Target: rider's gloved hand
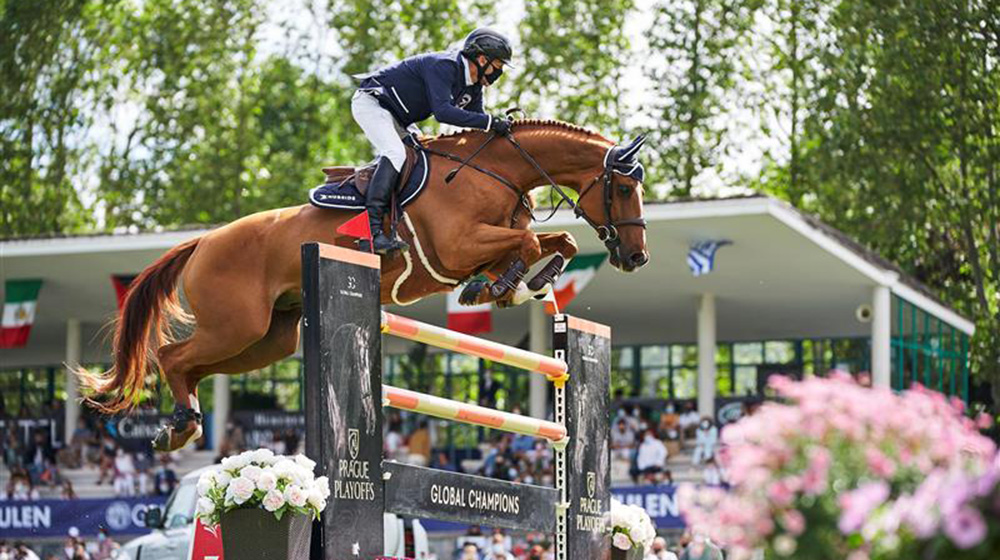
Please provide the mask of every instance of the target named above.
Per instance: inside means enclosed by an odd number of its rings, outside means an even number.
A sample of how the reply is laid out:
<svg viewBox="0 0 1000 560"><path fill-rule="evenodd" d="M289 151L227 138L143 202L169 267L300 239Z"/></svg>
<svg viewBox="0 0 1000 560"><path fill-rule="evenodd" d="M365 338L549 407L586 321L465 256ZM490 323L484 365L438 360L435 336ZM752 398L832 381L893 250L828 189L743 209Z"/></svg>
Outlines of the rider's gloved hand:
<svg viewBox="0 0 1000 560"><path fill-rule="evenodd" d="M491 122L490 129L492 131L499 135L506 136L510 134L511 128L511 123L505 116L499 115L494 115Z"/></svg>

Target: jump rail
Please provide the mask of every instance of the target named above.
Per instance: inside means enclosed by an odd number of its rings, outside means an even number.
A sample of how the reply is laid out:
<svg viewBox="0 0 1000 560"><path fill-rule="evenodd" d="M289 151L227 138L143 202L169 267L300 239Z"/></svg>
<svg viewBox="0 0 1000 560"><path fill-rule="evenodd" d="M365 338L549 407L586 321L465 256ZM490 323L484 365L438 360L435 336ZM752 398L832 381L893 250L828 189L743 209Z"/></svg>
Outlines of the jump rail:
<svg viewBox="0 0 1000 560"><path fill-rule="evenodd" d="M388 334L437 347L495 361L503 364L544 374L552 381L561 382L568 378L568 369L566 363L562 360L450 330L382 311L382 333Z"/></svg>
<svg viewBox="0 0 1000 560"><path fill-rule="evenodd" d="M611 554L605 530L610 501L610 328L564 315L556 316L553 326L554 357L543 356L380 311L380 259L373 255L321 244L302 245L303 335L306 390L306 453L317 462L317 473L330 477L332 493L321 522L315 525L311 560L370 560L384 553L384 513L549 533L555 536L556 560L605 559ZM545 438L552 442L555 456L555 488L509 482L383 460L383 405L456 421ZM381 334L390 334L545 374L551 379L555 423L382 385Z"/></svg>
<svg viewBox="0 0 1000 560"><path fill-rule="evenodd" d="M447 399L394 387L383 384L383 406L412 411L444 419L457 421L505 431L547 439L555 444L565 444L567 435L566 427L556 423Z"/></svg>

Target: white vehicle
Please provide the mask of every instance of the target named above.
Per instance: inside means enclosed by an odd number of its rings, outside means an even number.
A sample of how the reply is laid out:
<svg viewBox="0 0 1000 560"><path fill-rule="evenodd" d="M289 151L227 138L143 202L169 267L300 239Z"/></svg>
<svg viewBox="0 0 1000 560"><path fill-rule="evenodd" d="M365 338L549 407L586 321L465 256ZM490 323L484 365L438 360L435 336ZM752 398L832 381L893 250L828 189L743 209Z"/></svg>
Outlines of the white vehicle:
<svg viewBox="0 0 1000 560"><path fill-rule="evenodd" d="M194 515L197 498L197 481L203 473L220 468L219 465L212 465L194 471L184 476L162 510L151 508L146 512L146 526L153 530L150 534L134 539L123 546L119 560L189 560L190 550L194 527ZM386 556L395 557L405 557L405 531L411 530L415 552L412 557L423 558L428 556L428 541L426 533L418 520L413 520L410 528L405 527L405 521L391 514L386 514L385 519L386 526L385 541ZM397 527L398 531L390 531L389 527Z"/></svg>

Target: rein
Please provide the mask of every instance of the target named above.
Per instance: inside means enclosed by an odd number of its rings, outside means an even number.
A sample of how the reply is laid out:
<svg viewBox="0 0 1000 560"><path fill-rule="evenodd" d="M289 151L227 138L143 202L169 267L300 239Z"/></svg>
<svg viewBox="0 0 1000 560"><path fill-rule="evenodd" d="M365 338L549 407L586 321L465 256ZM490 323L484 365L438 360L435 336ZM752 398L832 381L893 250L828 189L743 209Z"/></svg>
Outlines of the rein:
<svg viewBox="0 0 1000 560"><path fill-rule="evenodd" d="M579 193L578 201L597 184L601 182L603 193L602 200L607 224L599 224L586 214L578 202L574 202L567 194L524 148L510 135L504 136L515 148L524 160L531 164L561 199L543 221L535 217L528 201L528 194L523 192L507 178L473 163L472 159L495 138L496 134L492 134L470 157L464 159L452 154L434 149L415 142L419 149L462 164L448 175L451 180L462 167L467 166L495 179L518 196L519 202L511 217L511 227L514 227L519 212L523 207L535 222L545 222L552 218L563 203L569 204L577 218L581 218L594 230L610 252L615 252L621 244L618 228L628 226L646 227L646 219L639 217L620 220L612 220L611 211L613 200L612 180L614 171L613 166L606 161L603 172Z"/></svg>

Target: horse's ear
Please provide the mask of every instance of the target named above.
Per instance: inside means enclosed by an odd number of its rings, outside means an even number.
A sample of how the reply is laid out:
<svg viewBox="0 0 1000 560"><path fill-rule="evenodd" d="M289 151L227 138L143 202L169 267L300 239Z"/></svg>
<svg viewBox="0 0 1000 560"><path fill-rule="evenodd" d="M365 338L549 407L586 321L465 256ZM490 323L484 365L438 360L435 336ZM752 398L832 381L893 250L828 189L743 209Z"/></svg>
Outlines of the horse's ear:
<svg viewBox="0 0 1000 560"><path fill-rule="evenodd" d="M615 155L618 162L628 162L634 159L639 150L642 148L646 140L645 135L637 135L632 141L625 145L620 147L620 151Z"/></svg>

